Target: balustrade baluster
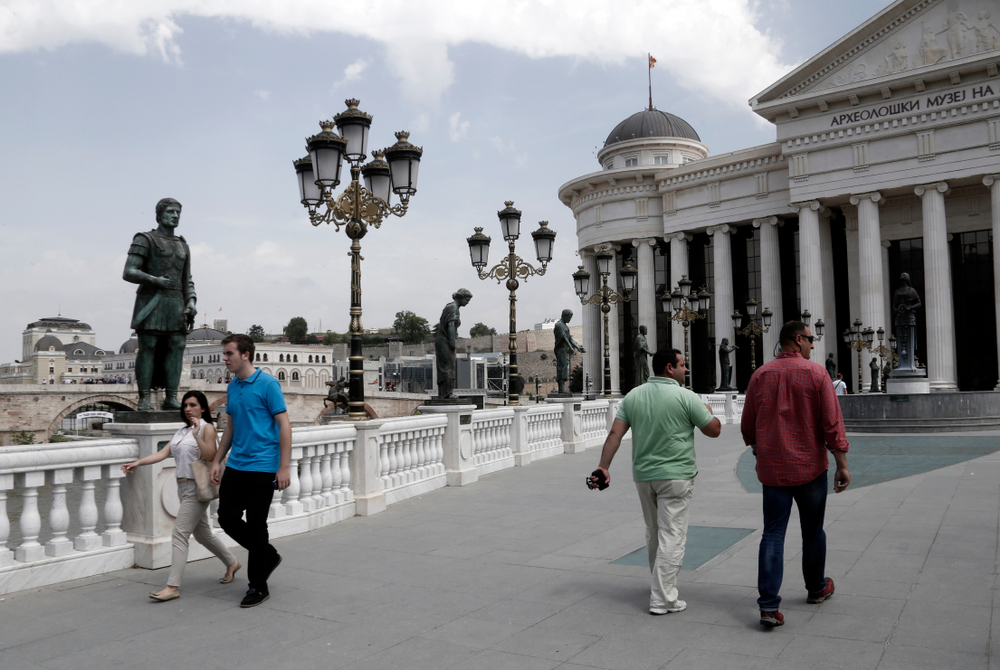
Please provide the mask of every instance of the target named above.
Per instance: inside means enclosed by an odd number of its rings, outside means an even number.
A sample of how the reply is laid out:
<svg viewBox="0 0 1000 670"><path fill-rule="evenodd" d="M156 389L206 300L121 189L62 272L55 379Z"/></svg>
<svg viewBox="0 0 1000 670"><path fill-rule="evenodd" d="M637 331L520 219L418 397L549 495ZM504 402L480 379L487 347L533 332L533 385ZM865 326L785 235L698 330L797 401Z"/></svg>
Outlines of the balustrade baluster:
<svg viewBox="0 0 1000 670"><path fill-rule="evenodd" d="M102 466L88 466L77 469L79 475L78 479L82 480L80 505L79 510L79 518L81 533L72 541L77 551L89 551L97 549L101 546L101 537L95 532L98 519L98 510L95 499L95 480L99 479L101 474Z"/></svg>
<svg viewBox="0 0 1000 670"><path fill-rule="evenodd" d="M286 512L289 515L301 514L305 508L299 498L301 487L299 477L299 465L302 455L302 447L293 447L292 450L290 468L290 482L288 487L283 491L284 495L283 499Z"/></svg>
<svg viewBox="0 0 1000 670"><path fill-rule="evenodd" d="M409 483L415 480L417 474L415 470L416 461L414 449L420 431L408 431L402 435L404 456L404 482Z"/></svg>
<svg viewBox="0 0 1000 670"><path fill-rule="evenodd" d="M388 486L385 488L393 488L398 485L398 476L397 478L398 469L397 441L398 435L392 434L384 437L387 447L387 452L389 465L388 476Z"/></svg>
<svg viewBox="0 0 1000 670"><path fill-rule="evenodd" d="M51 487L51 493L52 501L49 518L49 525L53 535L51 539L45 546L45 555L54 557L65 556L73 551L73 543L66 537L70 520L70 516L66 503L66 485L73 482L73 468L48 471L45 474L47 482Z"/></svg>
<svg viewBox="0 0 1000 670"><path fill-rule="evenodd" d="M314 502L312 498L312 491L313 483L311 469L312 454L314 447L303 447L303 455L299 462L300 470L299 480L300 488L300 492L299 499L302 505L304 512L311 512L314 508Z"/></svg>
<svg viewBox="0 0 1000 670"><path fill-rule="evenodd" d="M322 484L320 495L322 499L322 507L328 507L334 504L335 497L332 492L334 479L331 467L332 452L336 447L332 442L323 446L323 452L320 463L320 476Z"/></svg>
<svg viewBox="0 0 1000 670"><path fill-rule="evenodd" d="M312 493L313 509L320 509L325 507L325 498L322 491L323 481L321 466L322 457L321 454L325 449L325 445L318 445L312 448L313 454L310 462L312 479Z"/></svg>
<svg viewBox="0 0 1000 670"><path fill-rule="evenodd" d="M330 444L330 468L331 476L330 503L331 505L343 502L341 489L342 485L342 475L340 462L341 452L343 448L343 444Z"/></svg>
<svg viewBox="0 0 1000 670"><path fill-rule="evenodd" d="M420 481L426 478L427 474L426 461L426 454L427 430L417 431L416 438L414 442L414 468L416 481Z"/></svg>
<svg viewBox="0 0 1000 670"><path fill-rule="evenodd" d="M106 496L104 508L104 517L106 525L105 531L102 535L102 545L107 546L123 546L127 541L126 533L120 528L123 516L123 506L121 500L121 479L124 475L119 467L115 465L103 466L106 483Z"/></svg>
<svg viewBox="0 0 1000 670"><path fill-rule="evenodd" d="M17 475L18 487L23 489L21 494L22 500L22 511L20 521L20 526L23 542L15 549L15 560L23 562L36 561L45 557L44 547L37 541L41 526L41 520L38 510L37 503L38 487L44 484L45 477L44 472L30 472Z"/></svg>
<svg viewBox="0 0 1000 670"><path fill-rule="evenodd" d="M382 435L379 447L380 478L383 483L383 490L390 488L390 482L389 473L390 467L388 451L389 451L388 442L388 438Z"/></svg>
<svg viewBox="0 0 1000 670"><path fill-rule="evenodd" d="M7 499L7 491L14 487L14 476L10 474L6 475L0 475L0 567L8 566L12 564L14 559L14 554L6 546L7 541L10 533L10 522L8 516L6 503Z"/></svg>
<svg viewBox="0 0 1000 670"><path fill-rule="evenodd" d="M353 499L353 493L351 489L351 474L349 464L349 452L350 448L347 442L338 448L338 456L340 457L341 479L341 483L338 495L338 499L342 501L348 501Z"/></svg>

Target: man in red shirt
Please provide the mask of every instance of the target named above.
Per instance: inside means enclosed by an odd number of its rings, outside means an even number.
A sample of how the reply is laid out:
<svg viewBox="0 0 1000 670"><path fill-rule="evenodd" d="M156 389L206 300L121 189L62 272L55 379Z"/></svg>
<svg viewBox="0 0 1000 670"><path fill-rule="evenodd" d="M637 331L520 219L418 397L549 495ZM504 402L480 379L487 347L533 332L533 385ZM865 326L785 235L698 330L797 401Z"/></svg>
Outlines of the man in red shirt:
<svg viewBox="0 0 1000 670"><path fill-rule="evenodd" d="M784 617L778 610L783 572L784 540L793 500L798 507L803 541L802 569L809 603L821 603L835 593L833 580L825 576L826 536L823 526L828 487L829 449L834 455L837 467L833 485L836 493L845 490L850 482L846 455L848 448L840 406L826 370L809 359L814 345L810 328L802 322L790 321L779 332L781 351L775 359L757 369L749 382L741 424L742 434L757 460L756 470L763 487L764 528L759 550L758 579L760 623L768 627L784 625Z"/></svg>

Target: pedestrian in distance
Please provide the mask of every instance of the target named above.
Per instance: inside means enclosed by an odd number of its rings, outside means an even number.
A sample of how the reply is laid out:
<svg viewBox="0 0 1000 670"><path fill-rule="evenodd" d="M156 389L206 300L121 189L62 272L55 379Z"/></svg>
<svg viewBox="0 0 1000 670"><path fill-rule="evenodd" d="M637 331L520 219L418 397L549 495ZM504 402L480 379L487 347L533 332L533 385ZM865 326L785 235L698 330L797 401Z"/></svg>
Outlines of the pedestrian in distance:
<svg viewBox="0 0 1000 670"><path fill-rule="evenodd" d="M177 492L180 503L172 534L172 562L166 585L162 590L149 593L149 597L157 601L166 602L180 597L179 588L188 557L189 539L193 533L196 540L219 558L227 568L220 582L224 584L231 583L241 564L213 532L207 514L210 501L199 501L191 463L199 459L211 462L217 453L217 434L206 397L201 391L189 391L182 397L180 415L186 425L177 431L166 446L153 454L121 466L123 473L132 474L137 467L154 464L173 456L176 466Z"/></svg>
<svg viewBox="0 0 1000 670"><path fill-rule="evenodd" d="M846 394L846 384L843 380L843 376L841 372L836 374L836 379L833 383L834 390L836 395L842 395Z"/></svg>
<svg viewBox="0 0 1000 670"><path fill-rule="evenodd" d="M234 380L228 385L226 410L229 418L210 472L212 480L220 485L219 523L229 536L248 550L248 590L240 606L246 608L257 606L269 598L268 579L283 559L270 543L267 524L268 513L275 491L287 488L290 482L291 427L281 389L277 380L253 365L255 345L248 335L234 334L222 340L224 361L228 371L234 374ZM228 454L229 459L223 474L222 462Z"/></svg>
<svg viewBox="0 0 1000 670"><path fill-rule="evenodd" d="M784 617L779 610L785 535L793 501L798 508L802 535L802 569L808 603L819 604L834 595L834 581L825 575L826 535L823 527L828 488L829 449L835 459L834 492L839 493L847 488L851 480L847 464L848 443L840 407L826 369L810 360L814 337L806 324L790 320L781 329L779 335L780 354L756 370L749 382L741 422L741 432L756 459L756 471L763 488L763 511L764 527L758 555L758 602L761 626L772 627L783 625Z"/></svg>
<svg viewBox="0 0 1000 670"><path fill-rule="evenodd" d="M690 505L697 471L694 446L694 427L712 439L720 435L721 423L695 393L682 386L687 369L682 352L675 350L659 351L652 358L653 373L645 384L635 387L623 399L603 448L598 467L588 480L588 486L605 488L610 482L610 466L624 436L632 429L633 479L637 490L646 527L647 554L651 573L650 614L657 615L680 612L687 608L686 602L679 598L676 582L684 557Z"/></svg>

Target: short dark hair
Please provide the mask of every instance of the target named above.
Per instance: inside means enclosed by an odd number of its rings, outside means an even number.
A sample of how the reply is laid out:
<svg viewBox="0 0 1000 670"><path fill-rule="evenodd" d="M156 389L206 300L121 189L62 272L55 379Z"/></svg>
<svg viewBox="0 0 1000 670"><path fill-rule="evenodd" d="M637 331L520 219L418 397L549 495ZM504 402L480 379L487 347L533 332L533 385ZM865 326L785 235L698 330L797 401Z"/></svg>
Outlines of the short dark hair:
<svg viewBox="0 0 1000 670"><path fill-rule="evenodd" d="M793 342L798 335L804 335L807 328L806 324L800 321L787 321L782 327L779 333L779 344L783 344L785 342Z"/></svg>
<svg viewBox="0 0 1000 670"><path fill-rule="evenodd" d="M662 377L667 365L677 368L679 361L678 357L683 355L682 352L676 349L672 349L664 351L658 351L653 355L652 364L654 375Z"/></svg>
<svg viewBox="0 0 1000 670"><path fill-rule="evenodd" d="M181 419L184 423L188 423L184 408L184 402L189 398L196 398L202 409L202 419L210 424L214 422L206 396L201 391L191 390L184 394L182 398L180 412Z"/></svg>
<svg viewBox="0 0 1000 670"><path fill-rule="evenodd" d="M179 209L183 208L181 205L176 199L170 198L164 198L157 202L155 209L155 213L156 219L158 222L164 210L169 206L175 206Z"/></svg>
<svg viewBox="0 0 1000 670"><path fill-rule="evenodd" d="M245 334L233 334L228 336L221 341L223 348L230 343L235 343L238 349L241 354L245 353L249 354L249 360L254 361L255 345L251 337Z"/></svg>

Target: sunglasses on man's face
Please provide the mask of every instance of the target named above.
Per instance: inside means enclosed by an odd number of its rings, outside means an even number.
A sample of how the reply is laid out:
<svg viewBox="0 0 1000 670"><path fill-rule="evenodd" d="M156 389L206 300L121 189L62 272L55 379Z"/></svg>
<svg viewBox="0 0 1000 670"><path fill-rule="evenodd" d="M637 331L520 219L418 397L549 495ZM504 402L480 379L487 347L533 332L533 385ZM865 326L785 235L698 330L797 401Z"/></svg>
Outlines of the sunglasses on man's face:
<svg viewBox="0 0 1000 670"><path fill-rule="evenodd" d="M807 339L810 344L814 343L814 336L810 335L801 335L801 334L797 336Z"/></svg>

